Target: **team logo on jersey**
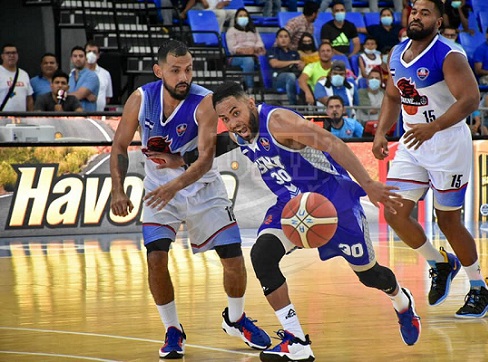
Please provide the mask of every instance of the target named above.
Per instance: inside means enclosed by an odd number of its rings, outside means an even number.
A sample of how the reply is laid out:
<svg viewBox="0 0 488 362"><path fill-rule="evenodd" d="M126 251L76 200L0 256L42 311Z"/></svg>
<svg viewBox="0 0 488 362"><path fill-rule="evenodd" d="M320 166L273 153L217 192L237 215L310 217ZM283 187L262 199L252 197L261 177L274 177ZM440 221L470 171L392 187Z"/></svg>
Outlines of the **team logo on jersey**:
<svg viewBox="0 0 488 362"><path fill-rule="evenodd" d="M406 78L402 77L404 78L399 79L396 85L399 90L401 94L401 102L406 113L410 115L416 115L419 106L424 106L428 105L428 98L424 95L420 95L416 87L415 82L412 82L411 78Z"/></svg>
<svg viewBox="0 0 488 362"><path fill-rule="evenodd" d="M157 152L162 153L172 153L170 147L173 140L168 140L168 136L163 137L159 136L155 136L157 137L152 137L148 139L147 143L147 147L140 149L147 157L149 151ZM152 161L159 164L166 162L161 159L153 158Z"/></svg>
<svg viewBox="0 0 488 362"><path fill-rule="evenodd" d="M426 67L422 67L418 69L417 70L417 77L421 80L425 80L428 76L430 73L429 69L425 68Z"/></svg>
<svg viewBox="0 0 488 362"><path fill-rule="evenodd" d="M261 137L259 141L262 147L265 148L266 151L269 151L270 149L270 143L268 139L263 137L262 139Z"/></svg>
<svg viewBox="0 0 488 362"><path fill-rule="evenodd" d="M176 127L176 131L178 135L178 136L182 136L185 132L187 128L187 124L181 124Z"/></svg>
<svg viewBox="0 0 488 362"><path fill-rule="evenodd" d="M145 127L150 129L151 131L153 128L155 123L150 120L151 119L146 118L144 122L144 125Z"/></svg>

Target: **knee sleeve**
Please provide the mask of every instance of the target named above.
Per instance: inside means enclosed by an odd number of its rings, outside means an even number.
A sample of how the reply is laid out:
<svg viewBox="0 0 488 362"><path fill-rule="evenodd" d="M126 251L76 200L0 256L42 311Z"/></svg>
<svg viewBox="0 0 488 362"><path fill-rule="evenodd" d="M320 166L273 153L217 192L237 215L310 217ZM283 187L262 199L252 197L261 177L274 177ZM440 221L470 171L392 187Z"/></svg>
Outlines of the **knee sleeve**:
<svg viewBox="0 0 488 362"><path fill-rule="evenodd" d="M284 284L286 280L279 267L279 263L285 252L284 248L279 238L274 235L268 234L260 235L251 250L251 259L256 276L260 282L263 289L264 295L270 294Z"/></svg>
<svg viewBox="0 0 488 362"><path fill-rule="evenodd" d="M377 262L373 267L365 271L361 272L355 272L360 280L365 286L378 289L388 294L393 293L396 288L397 284L396 278L394 274L390 269L380 265Z"/></svg>
<svg viewBox="0 0 488 362"><path fill-rule="evenodd" d="M239 243L234 243L232 244L216 246L215 249L217 253L221 259L225 259L237 257L241 256L242 254L241 244Z"/></svg>
<svg viewBox="0 0 488 362"><path fill-rule="evenodd" d="M173 240L166 238L162 239L159 239L149 243L145 245L148 254L153 251L164 251L169 252L170 246Z"/></svg>

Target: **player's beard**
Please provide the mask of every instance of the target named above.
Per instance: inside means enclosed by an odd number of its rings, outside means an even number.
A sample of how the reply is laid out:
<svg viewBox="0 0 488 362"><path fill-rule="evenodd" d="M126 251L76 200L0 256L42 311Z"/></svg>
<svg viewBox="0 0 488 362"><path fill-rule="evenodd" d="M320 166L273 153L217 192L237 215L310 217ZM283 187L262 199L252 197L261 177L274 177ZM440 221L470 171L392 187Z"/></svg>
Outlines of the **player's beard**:
<svg viewBox="0 0 488 362"><path fill-rule="evenodd" d="M174 88L169 87L164 81L163 85L170 95L172 97L177 100L184 100L187 96L190 90L191 85L191 81L190 83L182 82L178 83ZM179 85L187 85L186 90L183 92L178 92L177 90Z"/></svg>
<svg viewBox="0 0 488 362"><path fill-rule="evenodd" d="M258 132L259 128L258 120L257 117L251 109L249 109L250 111L250 119L249 128L251 132L251 139L247 141L250 142L254 139Z"/></svg>
<svg viewBox="0 0 488 362"><path fill-rule="evenodd" d="M428 28L423 27L423 26L424 25L417 21L411 23L410 23L407 28L407 35L410 39L415 40L422 40L428 37L437 31L435 24ZM411 29L410 26L413 23L415 23L420 25L421 29L419 30L415 29Z"/></svg>

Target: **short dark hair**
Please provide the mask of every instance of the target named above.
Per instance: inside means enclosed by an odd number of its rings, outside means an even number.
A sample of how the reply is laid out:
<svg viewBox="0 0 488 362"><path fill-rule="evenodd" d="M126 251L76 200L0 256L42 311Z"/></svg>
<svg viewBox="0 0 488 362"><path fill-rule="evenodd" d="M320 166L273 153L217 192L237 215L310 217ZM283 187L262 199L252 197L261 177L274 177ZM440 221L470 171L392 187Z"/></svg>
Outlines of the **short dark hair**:
<svg viewBox="0 0 488 362"><path fill-rule="evenodd" d="M11 43L7 43L3 45L2 48L2 53L4 52L5 48L9 47L13 47L16 48L17 52L18 50L18 48L16 47L17 46Z"/></svg>
<svg viewBox="0 0 488 362"><path fill-rule="evenodd" d="M380 17L382 16L385 11L391 12L389 13L393 16L394 16L394 12L389 8L383 8L380 12Z"/></svg>
<svg viewBox="0 0 488 362"><path fill-rule="evenodd" d="M444 14L445 10L444 2L441 0L427 0L429 1L433 3L434 3L435 7L439 13L439 14L441 18ZM413 0L413 4L414 4L419 0Z"/></svg>
<svg viewBox="0 0 488 362"><path fill-rule="evenodd" d="M59 77L65 78L68 83L69 81L69 75L61 70L59 69L54 72L54 73L51 80L51 83L55 81L53 80L56 78L61 78Z"/></svg>
<svg viewBox="0 0 488 362"><path fill-rule="evenodd" d="M158 58L158 61L161 61L165 63L167 59L167 55L170 54L176 57L184 56L189 52L188 48L183 42L176 40L170 39L163 42L159 49L157 54Z"/></svg>
<svg viewBox="0 0 488 362"><path fill-rule="evenodd" d="M86 50L87 46L96 47L99 53L100 51L100 45L98 45L95 41L91 40L87 42L84 47Z"/></svg>
<svg viewBox="0 0 488 362"><path fill-rule="evenodd" d="M58 62L57 58L55 54L50 52L48 52L44 53L41 57L41 64L42 62L43 61L45 57L54 57L56 61L57 64Z"/></svg>
<svg viewBox="0 0 488 362"><path fill-rule="evenodd" d="M343 108L344 106L344 101L342 97L338 95L332 95L331 97L330 95L326 102L326 106L328 106L331 100L336 100L340 101L340 102Z"/></svg>
<svg viewBox="0 0 488 362"><path fill-rule="evenodd" d="M231 97L235 97L236 99L241 98L245 98L246 94L244 90L240 84L236 82L232 81L226 81L218 86L214 91L212 101L214 109L216 105L226 98Z"/></svg>
<svg viewBox="0 0 488 362"><path fill-rule="evenodd" d="M281 33L283 31L285 31L290 37L290 33L287 28L281 27L283 28L280 28L276 31L275 36L275 38L277 38L280 32Z"/></svg>
<svg viewBox="0 0 488 362"><path fill-rule="evenodd" d="M84 48L78 45L76 46L74 46L71 50L70 54L72 55L74 51L78 50L82 51L86 56L86 52Z"/></svg>
<svg viewBox="0 0 488 362"><path fill-rule="evenodd" d="M306 16L310 16L315 13L317 13L320 7L321 6L317 3L313 1L307 1L304 3L303 10L303 15Z"/></svg>
<svg viewBox="0 0 488 362"><path fill-rule="evenodd" d="M332 8L336 5L341 5L345 6L345 4L343 0L335 0L330 4L330 8Z"/></svg>

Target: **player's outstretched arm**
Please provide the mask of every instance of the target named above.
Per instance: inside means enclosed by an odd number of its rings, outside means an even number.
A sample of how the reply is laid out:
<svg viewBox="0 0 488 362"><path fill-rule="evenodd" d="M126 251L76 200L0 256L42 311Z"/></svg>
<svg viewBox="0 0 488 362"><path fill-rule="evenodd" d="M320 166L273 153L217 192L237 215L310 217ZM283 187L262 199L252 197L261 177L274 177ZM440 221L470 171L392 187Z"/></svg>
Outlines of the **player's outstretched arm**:
<svg viewBox="0 0 488 362"><path fill-rule="evenodd" d="M141 93L136 89L128 99L124 107L122 117L116 131L112 145L110 160L110 168L112 184L111 199L111 209L114 214L118 216L126 216L132 211L133 206L130 200L127 196L124 190L124 182L128 169L129 163L127 149L133 139L135 133L138 126L138 116L141 100Z"/></svg>
<svg viewBox="0 0 488 362"><path fill-rule="evenodd" d="M388 210L395 213L395 208L402 205L400 196L392 191L397 188L385 185L372 179L359 160L351 150L343 141L324 129L305 119L294 112L284 109L273 111L269 123L269 129L274 138L281 144L289 148L296 149L300 149L307 146L329 153L334 159L351 174L367 193L372 203L377 207L379 203L383 203Z"/></svg>

